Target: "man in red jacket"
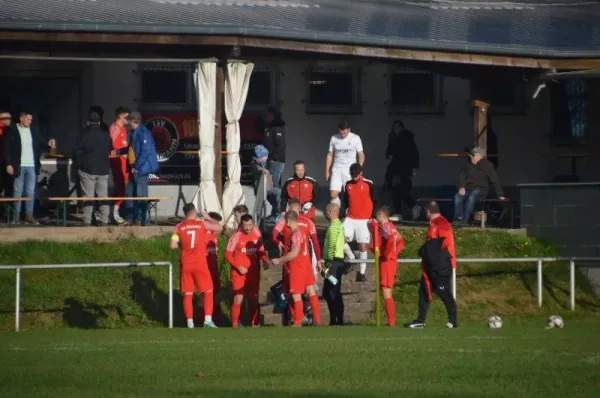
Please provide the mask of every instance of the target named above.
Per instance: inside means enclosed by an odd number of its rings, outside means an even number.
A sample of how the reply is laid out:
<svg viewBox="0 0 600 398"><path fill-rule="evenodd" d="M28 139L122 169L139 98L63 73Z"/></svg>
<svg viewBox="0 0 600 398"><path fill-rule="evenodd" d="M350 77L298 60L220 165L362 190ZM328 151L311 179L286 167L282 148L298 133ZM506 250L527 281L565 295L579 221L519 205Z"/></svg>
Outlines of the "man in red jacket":
<svg viewBox="0 0 600 398"><path fill-rule="evenodd" d="M432 292L436 293L444 303L448 314L447 328L457 328L457 315L456 304L453 296L451 282L453 269L456 269L456 255L452 227L450 223L442 216L437 202L430 202L426 209L427 216L430 221L430 225L426 235L426 241L419 251L422 261L422 276L419 294L419 309L417 319L406 326L410 328L425 328L425 322L432 297Z"/></svg>
<svg viewBox="0 0 600 398"><path fill-rule="evenodd" d="M115 111L116 120L112 124L109 129L110 136L112 143L112 149L118 156L111 158L111 168L113 179L114 196L119 197L124 197L126 193L126 188L128 180L127 165L128 134L127 129L127 119L131 110L120 106ZM126 221L120 215L120 207L123 201L119 200L114 203L113 218L117 224L122 224Z"/></svg>
<svg viewBox="0 0 600 398"><path fill-rule="evenodd" d="M316 205L320 196L320 189L316 180L311 177L305 175L305 166L303 160L299 160L294 163L294 176L287 179L282 189L282 207L285 208L291 198L299 200L303 212L309 219L314 220L316 212Z"/></svg>

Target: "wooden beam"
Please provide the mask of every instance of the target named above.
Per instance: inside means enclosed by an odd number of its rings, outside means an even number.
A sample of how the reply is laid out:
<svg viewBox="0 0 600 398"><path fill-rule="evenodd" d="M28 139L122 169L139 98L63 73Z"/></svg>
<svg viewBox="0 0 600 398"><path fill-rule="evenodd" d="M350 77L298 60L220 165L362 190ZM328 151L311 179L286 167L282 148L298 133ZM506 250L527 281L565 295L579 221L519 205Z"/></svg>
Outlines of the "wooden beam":
<svg viewBox="0 0 600 398"><path fill-rule="evenodd" d="M222 134L224 103L224 67L218 62L216 73L216 94L215 101L216 105L215 112L215 124L214 147L215 154L214 171L215 180L217 195L222 206L223 188L223 181L222 170L223 166L222 145Z"/></svg>
<svg viewBox="0 0 600 398"><path fill-rule="evenodd" d="M600 68L600 58L586 59L557 59L475 54L439 51L398 49L394 48L359 45L341 44L334 44L267 38L226 36L175 35L163 34L76 33L68 32L36 32L4 31L0 34L0 40L58 42L99 43L110 43L117 44L134 43L164 45L223 46L234 46L258 48L277 50L300 51L313 53L345 55L357 57L435 62L487 65L541 69L585 69Z"/></svg>
<svg viewBox="0 0 600 398"><path fill-rule="evenodd" d="M474 120L474 145L478 147L483 148L487 153L487 116L489 104L483 101L479 100L474 100L473 103L474 112L473 116Z"/></svg>

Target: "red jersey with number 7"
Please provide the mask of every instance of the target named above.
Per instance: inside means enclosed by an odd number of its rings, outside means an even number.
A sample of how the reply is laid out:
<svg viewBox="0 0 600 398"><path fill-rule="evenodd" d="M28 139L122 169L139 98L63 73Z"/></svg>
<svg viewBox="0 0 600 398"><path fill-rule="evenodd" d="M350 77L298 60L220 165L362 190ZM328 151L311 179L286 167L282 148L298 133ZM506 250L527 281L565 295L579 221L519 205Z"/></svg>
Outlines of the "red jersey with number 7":
<svg viewBox="0 0 600 398"><path fill-rule="evenodd" d="M196 267L207 266L206 235L208 231L205 226L204 221L200 220L185 220L177 225L174 233L178 238L180 250L180 262L182 267Z"/></svg>

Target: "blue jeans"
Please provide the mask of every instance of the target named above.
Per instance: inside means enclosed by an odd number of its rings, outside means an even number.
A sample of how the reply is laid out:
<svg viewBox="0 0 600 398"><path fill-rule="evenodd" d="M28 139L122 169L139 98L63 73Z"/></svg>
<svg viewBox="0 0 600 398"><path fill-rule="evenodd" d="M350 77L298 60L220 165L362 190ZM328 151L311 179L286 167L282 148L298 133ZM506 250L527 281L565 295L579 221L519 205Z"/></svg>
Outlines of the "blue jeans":
<svg viewBox="0 0 600 398"><path fill-rule="evenodd" d="M34 209L35 193L37 182L37 176L35 167L21 167L20 174L19 176L15 178L14 185L14 198L32 198L33 200L25 202L25 210L27 214L33 214ZM15 202L15 208L16 216L20 217L23 202Z"/></svg>
<svg viewBox="0 0 600 398"><path fill-rule="evenodd" d="M128 200L125 205L126 215L126 221L131 224L138 221L143 225L148 225L148 203L145 201L132 201ZM130 173L126 189L126 197L148 197L148 175L141 176L136 173Z"/></svg>
<svg viewBox="0 0 600 398"><path fill-rule="evenodd" d="M470 222L473 211L476 203L484 199L485 197L485 193L478 189L474 189L472 190L466 190L465 195L460 195L458 192L454 197L454 203L455 207L454 218L456 220L461 220L466 222Z"/></svg>
<svg viewBox="0 0 600 398"><path fill-rule="evenodd" d="M281 211L281 189L274 187L270 189L269 190L267 194L267 201L270 203L272 207L271 214L272 217L278 217Z"/></svg>
<svg viewBox="0 0 600 398"><path fill-rule="evenodd" d="M273 184L274 188L281 188L281 179L285 165L285 163L274 161L269 161L268 164L268 169L272 176Z"/></svg>

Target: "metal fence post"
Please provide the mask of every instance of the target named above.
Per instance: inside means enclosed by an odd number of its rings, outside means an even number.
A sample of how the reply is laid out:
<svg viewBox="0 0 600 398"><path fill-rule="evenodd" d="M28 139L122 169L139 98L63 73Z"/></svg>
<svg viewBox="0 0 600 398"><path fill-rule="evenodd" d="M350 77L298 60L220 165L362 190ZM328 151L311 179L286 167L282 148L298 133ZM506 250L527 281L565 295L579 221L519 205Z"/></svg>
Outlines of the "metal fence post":
<svg viewBox="0 0 600 398"><path fill-rule="evenodd" d="M452 270L452 292L454 300L456 301L456 270L454 267Z"/></svg>
<svg viewBox="0 0 600 398"><path fill-rule="evenodd" d="M376 304L375 308L376 316L376 323L377 327L381 327L381 291L380 274L379 247L375 247L375 253L374 251L375 261L375 272L376 294Z"/></svg>
<svg viewBox="0 0 600 398"><path fill-rule="evenodd" d="M168 263L169 272L169 292L168 299L169 303L168 314L168 322L169 328L173 328L173 267L172 263Z"/></svg>
<svg viewBox="0 0 600 398"><path fill-rule="evenodd" d="M21 273L21 269L17 267L16 270L16 281L15 283L16 287L15 310L15 330L17 333L20 329L20 293Z"/></svg>
<svg viewBox="0 0 600 398"><path fill-rule="evenodd" d="M538 260L537 265L537 293L538 307L542 308L542 260Z"/></svg>
<svg viewBox="0 0 600 398"><path fill-rule="evenodd" d="M575 310L575 262L574 260L570 260L569 266L570 270L570 310L573 311Z"/></svg>

